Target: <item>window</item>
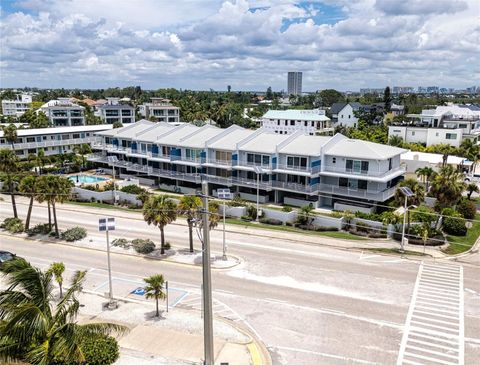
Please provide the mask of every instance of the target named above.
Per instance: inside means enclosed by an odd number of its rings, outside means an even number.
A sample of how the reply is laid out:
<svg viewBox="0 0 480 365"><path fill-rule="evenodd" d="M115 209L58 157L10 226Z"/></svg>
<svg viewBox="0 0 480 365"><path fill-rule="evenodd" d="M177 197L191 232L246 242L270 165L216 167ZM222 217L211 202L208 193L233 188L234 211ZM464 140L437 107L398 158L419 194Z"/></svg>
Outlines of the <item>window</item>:
<svg viewBox="0 0 480 365"><path fill-rule="evenodd" d="M392 158L389 158L389 170L393 169L392 168L392 160L393 162Z"/></svg>
<svg viewBox="0 0 480 365"><path fill-rule="evenodd" d="M361 161L361 172L363 173L367 173L369 168L369 162L367 161Z"/></svg>
<svg viewBox="0 0 480 365"><path fill-rule="evenodd" d="M171 151L171 147L166 146L162 146L162 155L164 156L168 156L166 157L170 156Z"/></svg>
<svg viewBox="0 0 480 365"><path fill-rule="evenodd" d="M306 127L308 126L308 122L306 120L304 123L305 128Z"/></svg>
<svg viewBox="0 0 480 365"><path fill-rule="evenodd" d="M31 142L35 142L35 138L33 137L27 137L26 140L27 143Z"/></svg>
<svg viewBox="0 0 480 365"><path fill-rule="evenodd" d="M446 139L450 140L454 140L457 139L457 134L453 133L446 133Z"/></svg>
<svg viewBox="0 0 480 365"><path fill-rule="evenodd" d="M368 190L367 189L368 184L366 180L358 180L358 189Z"/></svg>
<svg viewBox="0 0 480 365"><path fill-rule="evenodd" d="M197 160L200 158L201 154L201 150L195 149L186 149L185 151L185 155L187 159L193 160Z"/></svg>
<svg viewBox="0 0 480 365"><path fill-rule="evenodd" d="M231 152L221 151L216 151L215 154L215 159L219 161L230 162L232 158L232 156Z"/></svg>
<svg viewBox="0 0 480 365"><path fill-rule="evenodd" d="M467 124L460 124L459 123L458 128L467 128Z"/></svg>
<svg viewBox="0 0 480 365"><path fill-rule="evenodd" d="M439 133L437 132L435 134L437 138L439 135Z"/></svg>
<svg viewBox="0 0 480 365"><path fill-rule="evenodd" d="M413 136L415 136L415 131L412 131L411 134Z"/></svg>
<svg viewBox="0 0 480 365"><path fill-rule="evenodd" d="M348 119L352 118L351 117L351 115L348 115Z"/></svg>
<svg viewBox="0 0 480 365"><path fill-rule="evenodd" d="M270 156L266 155L257 154L247 153L247 164L251 165L255 165L264 166L268 167L270 163Z"/></svg>
<svg viewBox="0 0 480 365"><path fill-rule="evenodd" d="M332 163L335 164L336 162L336 157L333 157L332 159Z"/></svg>
<svg viewBox="0 0 480 365"><path fill-rule="evenodd" d="M76 133L72 135L72 137L73 139L80 138L80 134Z"/></svg>
<svg viewBox="0 0 480 365"><path fill-rule="evenodd" d="M315 126L315 122L313 120L311 123L311 127L314 127Z"/></svg>
<svg viewBox="0 0 480 365"><path fill-rule="evenodd" d="M307 165L307 158L305 157L287 156L287 168L294 169L300 169L305 170Z"/></svg>
<svg viewBox="0 0 480 365"><path fill-rule="evenodd" d="M339 178L339 186L342 187L348 187L348 179L346 178Z"/></svg>
<svg viewBox="0 0 480 365"><path fill-rule="evenodd" d="M280 120L277 120L277 125L280 126Z"/></svg>
<svg viewBox="0 0 480 365"><path fill-rule="evenodd" d="M346 171L348 172L363 173L368 173L369 163L368 161L352 160L346 160Z"/></svg>
<svg viewBox="0 0 480 365"><path fill-rule="evenodd" d="M394 133L401 133L401 130L393 130Z"/></svg>
<svg viewBox="0 0 480 365"><path fill-rule="evenodd" d="M290 125L293 126L295 125L295 121L294 120L290 120Z"/></svg>

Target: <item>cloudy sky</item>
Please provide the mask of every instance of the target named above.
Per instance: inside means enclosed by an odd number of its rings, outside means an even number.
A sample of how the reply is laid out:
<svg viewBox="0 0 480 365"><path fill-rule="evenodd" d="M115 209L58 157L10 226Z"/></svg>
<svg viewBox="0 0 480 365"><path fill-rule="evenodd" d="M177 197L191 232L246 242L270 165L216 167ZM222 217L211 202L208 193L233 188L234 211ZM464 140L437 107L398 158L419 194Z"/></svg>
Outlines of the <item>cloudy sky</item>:
<svg viewBox="0 0 480 365"><path fill-rule="evenodd" d="M304 71L304 91L331 88L342 90L357 90L362 87L382 87L386 85L421 86L433 85L462 88L479 83L480 29L480 0L325 0L315 1L251 0L0 0L0 87L35 86L39 87L94 88L135 85L153 89L166 87L225 90L228 84L235 90L264 90L270 85L275 90L286 89L286 71L294 70Z"/></svg>

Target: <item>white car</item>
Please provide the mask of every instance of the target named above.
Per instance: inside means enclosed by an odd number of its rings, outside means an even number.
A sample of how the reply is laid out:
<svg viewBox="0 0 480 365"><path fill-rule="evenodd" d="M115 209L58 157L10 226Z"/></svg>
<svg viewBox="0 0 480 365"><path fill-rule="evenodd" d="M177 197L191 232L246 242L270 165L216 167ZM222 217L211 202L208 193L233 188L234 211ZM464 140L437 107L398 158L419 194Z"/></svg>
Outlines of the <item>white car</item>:
<svg viewBox="0 0 480 365"><path fill-rule="evenodd" d="M466 175L464 181L467 182L475 182L480 183L480 172L477 172L473 173Z"/></svg>

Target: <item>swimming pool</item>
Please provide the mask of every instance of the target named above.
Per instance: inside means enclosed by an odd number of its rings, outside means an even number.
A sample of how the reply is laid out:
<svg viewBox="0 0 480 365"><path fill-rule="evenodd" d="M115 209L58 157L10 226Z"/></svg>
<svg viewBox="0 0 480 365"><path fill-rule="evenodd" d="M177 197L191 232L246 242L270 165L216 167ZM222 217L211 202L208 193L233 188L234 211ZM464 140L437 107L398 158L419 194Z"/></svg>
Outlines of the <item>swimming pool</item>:
<svg viewBox="0 0 480 365"><path fill-rule="evenodd" d="M98 183L103 182L108 180L107 178L89 175L86 175L81 174L77 175L69 176L68 179L75 183Z"/></svg>

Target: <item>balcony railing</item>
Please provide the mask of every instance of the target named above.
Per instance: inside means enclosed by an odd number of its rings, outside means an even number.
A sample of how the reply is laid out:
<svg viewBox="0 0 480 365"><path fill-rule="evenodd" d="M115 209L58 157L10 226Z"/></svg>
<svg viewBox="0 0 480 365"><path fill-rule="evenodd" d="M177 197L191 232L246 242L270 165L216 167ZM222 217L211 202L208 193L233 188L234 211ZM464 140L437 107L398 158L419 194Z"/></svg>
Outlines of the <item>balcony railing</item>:
<svg viewBox="0 0 480 365"><path fill-rule="evenodd" d="M78 138L58 140L52 140L37 142L14 143L14 150L26 149L33 148L39 148L59 146L67 145L80 144L89 144L98 140L98 137L87 137L83 138ZM2 148L11 149L11 144L2 145Z"/></svg>
<svg viewBox="0 0 480 365"><path fill-rule="evenodd" d="M257 179L251 179L239 177L232 177L232 182L235 184L249 187L253 188L257 188ZM258 183L259 188L265 190L271 190L272 188L272 181L265 182L260 179Z"/></svg>
<svg viewBox="0 0 480 365"><path fill-rule="evenodd" d="M314 185L295 183L291 182L277 181L272 181L272 187L291 191L309 193L314 193L318 191L319 189L319 184L314 184Z"/></svg>
<svg viewBox="0 0 480 365"><path fill-rule="evenodd" d="M232 166L233 164L233 160L224 160L209 158L206 163L215 165L228 166Z"/></svg>
<svg viewBox="0 0 480 365"><path fill-rule="evenodd" d="M350 188L327 184L319 184L319 191L322 193L327 193L365 199L379 201L384 201L391 197L395 194L396 187L391 188L381 191L376 191Z"/></svg>
<svg viewBox="0 0 480 365"><path fill-rule="evenodd" d="M346 174L363 176L368 177L378 177L405 170L400 166L387 171L381 171L369 169L370 170L360 170L348 169L344 167L341 167L329 165L325 165L324 172L332 172Z"/></svg>

